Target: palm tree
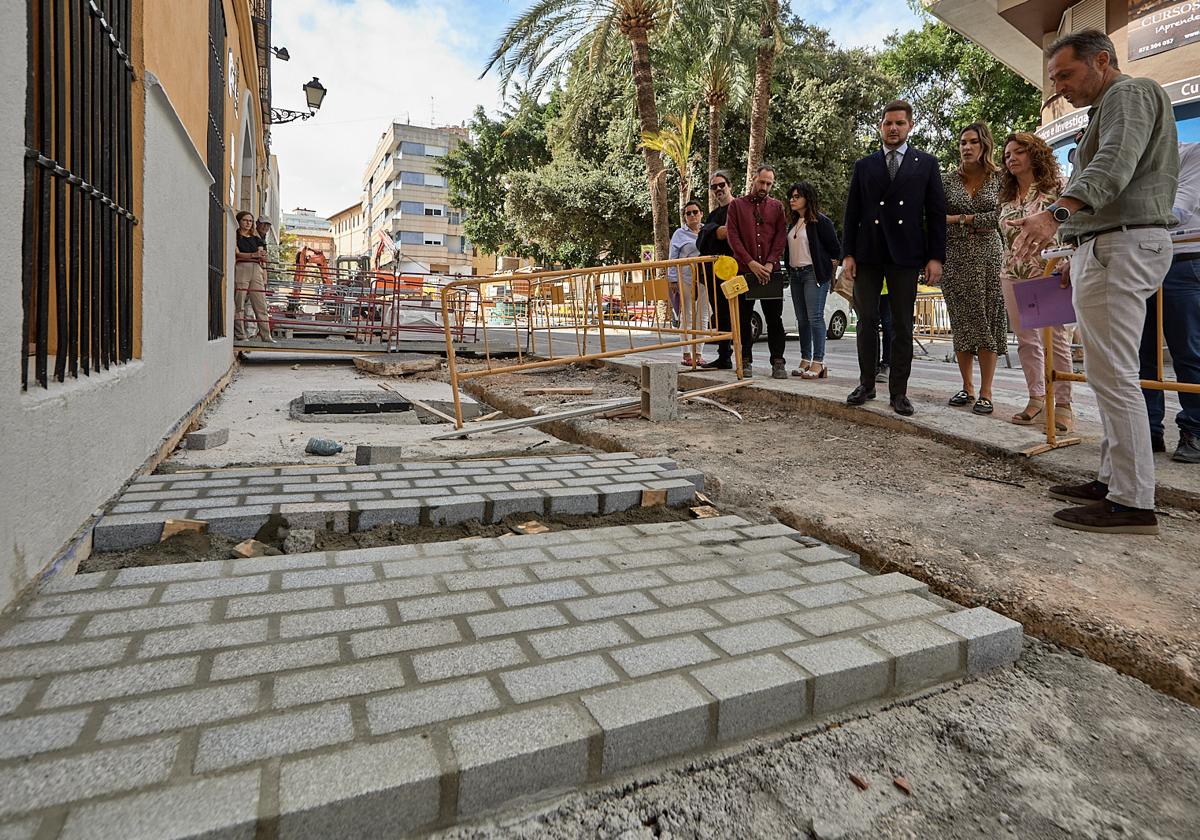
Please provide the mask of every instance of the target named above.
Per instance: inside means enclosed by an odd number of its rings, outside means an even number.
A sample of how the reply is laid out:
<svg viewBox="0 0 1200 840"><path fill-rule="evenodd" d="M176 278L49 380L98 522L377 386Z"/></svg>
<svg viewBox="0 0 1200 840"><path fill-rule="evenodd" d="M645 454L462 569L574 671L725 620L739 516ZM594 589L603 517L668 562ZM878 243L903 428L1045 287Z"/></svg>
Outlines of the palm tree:
<svg viewBox="0 0 1200 840"><path fill-rule="evenodd" d="M668 126L653 133L642 133L642 145L666 155L676 167L678 174L680 223L683 224L684 205L691 199L691 178L692 166L695 161L692 151L693 140L699 106L697 104L690 116L674 117L667 117ZM662 174L665 180L665 169Z"/></svg>
<svg viewBox="0 0 1200 840"><path fill-rule="evenodd" d="M590 66L598 66L608 54L611 37L618 32L628 40L632 56L632 76L641 131L652 134L659 130L653 75L650 58L649 33L668 19L671 3L667 0L538 0L503 32L481 76L485 75L494 67L500 71L502 87L507 87L517 73L526 78L532 91L543 90L547 84L561 77L568 63L583 58L578 48L586 43L586 57ZM663 161L658 151L642 146L651 199L656 259L666 259L669 245L669 224Z"/></svg>
<svg viewBox="0 0 1200 840"><path fill-rule="evenodd" d="M759 0L760 21L755 61L754 84L750 120L750 136L747 163L747 185L752 181L757 167L762 164L765 148L770 97L770 86L776 55L783 47L780 15L781 9L779 0Z"/></svg>

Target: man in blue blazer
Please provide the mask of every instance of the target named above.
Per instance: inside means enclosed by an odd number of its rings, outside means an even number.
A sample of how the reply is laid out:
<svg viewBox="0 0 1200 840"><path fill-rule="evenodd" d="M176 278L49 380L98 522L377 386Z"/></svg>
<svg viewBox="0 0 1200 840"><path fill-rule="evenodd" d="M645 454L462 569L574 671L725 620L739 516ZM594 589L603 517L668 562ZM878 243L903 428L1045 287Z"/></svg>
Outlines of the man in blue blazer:
<svg viewBox="0 0 1200 840"><path fill-rule="evenodd" d="M911 104L897 99L885 106L880 129L884 149L855 162L844 218L844 269L854 283L854 304L858 316L857 341L860 384L847 398L848 405L860 405L876 397L875 386L881 289L886 278L893 326L889 391L892 410L907 417L915 411L906 393L912 360L912 332L917 282L923 269L927 283L937 284L941 277L946 245L946 202L937 159L908 145L907 139L913 125Z"/></svg>

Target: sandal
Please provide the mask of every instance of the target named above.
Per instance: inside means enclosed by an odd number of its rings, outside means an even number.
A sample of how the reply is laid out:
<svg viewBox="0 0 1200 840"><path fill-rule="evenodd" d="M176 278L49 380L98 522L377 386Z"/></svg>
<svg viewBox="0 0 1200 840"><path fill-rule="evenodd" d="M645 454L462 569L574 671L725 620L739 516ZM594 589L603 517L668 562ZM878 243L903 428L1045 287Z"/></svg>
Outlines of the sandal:
<svg viewBox="0 0 1200 840"><path fill-rule="evenodd" d="M1075 425L1075 419L1072 408L1070 403L1055 404L1054 418L1056 430L1060 432L1069 432L1074 431Z"/></svg>
<svg viewBox="0 0 1200 840"><path fill-rule="evenodd" d="M991 401L987 398L979 397L975 402L972 408L973 413L984 415L988 415L993 413L994 407Z"/></svg>
<svg viewBox="0 0 1200 840"><path fill-rule="evenodd" d="M950 398L948 402L949 406L958 407L964 406L975 401L976 397L965 390L961 390Z"/></svg>
<svg viewBox="0 0 1200 840"><path fill-rule="evenodd" d="M1034 425L1036 419L1044 410L1045 404L1044 399L1030 397L1028 403L1024 410L1020 413L1015 415L1011 418L1011 422L1017 425L1029 426Z"/></svg>
<svg viewBox="0 0 1200 840"><path fill-rule="evenodd" d="M812 362L803 358L797 368L790 373L794 377L803 378L805 373L810 369Z"/></svg>
<svg viewBox="0 0 1200 840"><path fill-rule="evenodd" d="M804 371L801 378L807 380L823 379L828 378L829 368L822 362L813 362L808 369Z"/></svg>

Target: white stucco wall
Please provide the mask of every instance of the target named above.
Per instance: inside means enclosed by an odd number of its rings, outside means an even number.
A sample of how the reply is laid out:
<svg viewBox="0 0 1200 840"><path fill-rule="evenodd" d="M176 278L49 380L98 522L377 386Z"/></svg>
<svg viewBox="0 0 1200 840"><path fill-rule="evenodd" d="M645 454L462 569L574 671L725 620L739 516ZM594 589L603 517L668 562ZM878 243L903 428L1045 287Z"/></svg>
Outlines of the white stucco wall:
<svg viewBox="0 0 1200 840"><path fill-rule="evenodd" d="M0 563L0 608L7 604L43 570L90 515L123 484L233 363L231 339L207 340L207 240L209 175L160 85L147 73L142 264L142 358L125 365L44 388L32 384L27 394L20 391L22 172L25 66L25 3L2 3L0 7L0 75L10 82L10 93L0 100L0 335L9 337L0 343ZM232 311L232 288L227 282L227 323Z"/></svg>

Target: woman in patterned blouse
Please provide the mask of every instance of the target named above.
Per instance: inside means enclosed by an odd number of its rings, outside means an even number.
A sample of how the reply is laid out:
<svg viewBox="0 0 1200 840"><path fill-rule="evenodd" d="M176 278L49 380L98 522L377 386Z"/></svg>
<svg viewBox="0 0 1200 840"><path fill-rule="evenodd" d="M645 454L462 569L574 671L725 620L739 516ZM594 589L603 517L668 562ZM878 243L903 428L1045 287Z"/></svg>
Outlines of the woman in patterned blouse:
<svg viewBox="0 0 1200 840"><path fill-rule="evenodd" d="M1004 170L1000 179L1001 227L1006 243L1001 281L1010 324L1017 337L1019 359L1027 382L1028 402L1024 410L1012 417L1012 423L1031 426L1045 408L1044 350L1041 329L1021 329L1014 291L1014 284L1045 275L1046 262L1039 257L1019 261L1013 254L1012 244L1020 229L1006 224L1005 220L1024 217L1043 210L1057 199L1061 190L1062 179L1058 163L1047 143L1033 133L1021 132L1008 135L1003 148ZM1055 422L1059 431L1070 431L1074 424L1071 402L1071 382L1058 380L1055 384ZM1056 370L1071 372L1071 330L1066 326L1053 327L1053 363Z"/></svg>

